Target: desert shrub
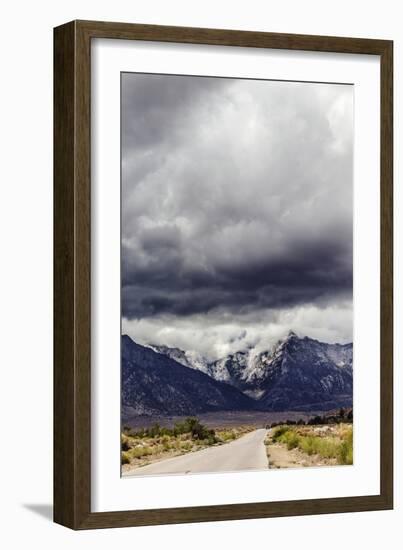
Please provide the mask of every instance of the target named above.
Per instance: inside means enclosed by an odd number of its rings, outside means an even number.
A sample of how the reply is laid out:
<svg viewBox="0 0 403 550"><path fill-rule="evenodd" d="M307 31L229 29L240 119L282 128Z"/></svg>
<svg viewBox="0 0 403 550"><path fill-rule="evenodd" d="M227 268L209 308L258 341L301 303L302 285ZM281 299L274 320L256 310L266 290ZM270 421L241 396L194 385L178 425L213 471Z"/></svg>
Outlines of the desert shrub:
<svg viewBox="0 0 403 550"><path fill-rule="evenodd" d="M236 439L236 434L232 431L227 431L220 433L220 438L224 441L230 441Z"/></svg>
<svg viewBox="0 0 403 550"><path fill-rule="evenodd" d="M299 441L299 437L294 428L290 428L287 426L282 426L277 428L272 438L273 440L278 442L283 443L287 446L288 450L294 449L294 448L298 447Z"/></svg>
<svg viewBox="0 0 403 550"><path fill-rule="evenodd" d="M191 432L193 426L198 422L196 418L191 417L187 417L184 421L180 422L176 422L174 425L174 429L173 431L175 436Z"/></svg>
<svg viewBox="0 0 403 550"><path fill-rule="evenodd" d="M311 436L307 436L305 437L301 437L299 445L300 449L306 453L310 456L315 453L315 443L314 445L315 438Z"/></svg>
<svg viewBox="0 0 403 550"><path fill-rule="evenodd" d="M294 448L298 447L299 443L299 437L297 433L291 430L284 435L286 445L288 450L294 449Z"/></svg>
<svg viewBox="0 0 403 550"><path fill-rule="evenodd" d="M317 453L321 456L325 458L337 458L338 452L340 446L340 442L333 438L316 438L316 442Z"/></svg>
<svg viewBox="0 0 403 550"><path fill-rule="evenodd" d="M343 435L343 439L347 441L348 442L352 445L353 443L353 428L349 426L346 431L347 432Z"/></svg>
<svg viewBox="0 0 403 550"><path fill-rule="evenodd" d="M191 434L193 439L204 439L210 435L210 431L205 428L201 423L197 421L193 425L191 429Z"/></svg>
<svg viewBox="0 0 403 550"><path fill-rule="evenodd" d="M180 445L181 450L188 451L190 451L192 449L193 445L191 441L182 441Z"/></svg>
<svg viewBox="0 0 403 550"><path fill-rule="evenodd" d="M129 464L130 462L130 456L128 452L122 452L121 455L121 461L122 465L125 464Z"/></svg>
<svg viewBox="0 0 403 550"><path fill-rule="evenodd" d="M151 437L158 437L160 434L161 428L159 424L157 423L155 424L147 430L148 436Z"/></svg>
<svg viewBox="0 0 403 550"><path fill-rule="evenodd" d="M288 430L289 432L289 428L287 426L283 425L276 428L272 436L273 441L278 441L282 435L283 436Z"/></svg>
<svg viewBox="0 0 403 550"><path fill-rule="evenodd" d="M131 456L134 458L141 458L143 455L143 447L135 447L131 452Z"/></svg>
<svg viewBox="0 0 403 550"><path fill-rule="evenodd" d="M341 464L346 465L350 464L350 466L353 462L353 450L352 448L347 441L342 441L339 446L338 454L337 455L338 463Z"/></svg>
<svg viewBox="0 0 403 550"><path fill-rule="evenodd" d="M128 437L126 435L122 434L121 439L121 450L124 451L128 451L130 448L130 441Z"/></svg>
<svg viewBox="0 0 403 550"><path fill-rule="evenodd" d="M214 435L210 435L207 440L208 444L209 445L213 445L217 443L218 442L218 438Z"/></svg>
<svg viewBox="0 0 403 550"><path fill-rule="evenodd" d="M175 436L187 433L191 434L192 439L210 439L215 438L215 431L204 426L197 418L193 417L187 417L184 421L175 423L173 432Z"/></svg>
<svg viewBox="0 0 403 550"><path fill-rule="evenodd" d="M315 436L308 436L300 438L299 446L301 450L305 452L309 455L317 454L324 458L336 458L337 456L340 443L337 439L333 438L323 438Z"/></svg>
<svg viewBox="0 0 403 550"><path fill-rule="evenodd" d="M134 458L141 458L153 454L153 451L151 447L147 446L140 446L133 448L130 452L131 456Z"/></svg>
<svg viewBox="0 0 403 550"><path fill-rule="evenodd" d="M351 426L346 427L341 433L342 440L339 447L339 451L337 457L339 464L350 465L353 463L353 430Z"/></svg>

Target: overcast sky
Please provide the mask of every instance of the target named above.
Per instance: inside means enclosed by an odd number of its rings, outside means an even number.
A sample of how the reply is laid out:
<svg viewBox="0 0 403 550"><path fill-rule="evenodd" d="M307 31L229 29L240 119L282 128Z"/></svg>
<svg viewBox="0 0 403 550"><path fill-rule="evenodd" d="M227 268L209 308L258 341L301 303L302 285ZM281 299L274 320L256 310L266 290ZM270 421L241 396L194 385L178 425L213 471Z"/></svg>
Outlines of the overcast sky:
<svg viewBox="0 0 403 550"><path fill-rule="evenodd" d="M164 344L199 351L213 358L253 345L263 349L290 330L330 342L352 342L352 227L353 157L353 86L125 73L122 79L122 329L140 343Z"/></svg>

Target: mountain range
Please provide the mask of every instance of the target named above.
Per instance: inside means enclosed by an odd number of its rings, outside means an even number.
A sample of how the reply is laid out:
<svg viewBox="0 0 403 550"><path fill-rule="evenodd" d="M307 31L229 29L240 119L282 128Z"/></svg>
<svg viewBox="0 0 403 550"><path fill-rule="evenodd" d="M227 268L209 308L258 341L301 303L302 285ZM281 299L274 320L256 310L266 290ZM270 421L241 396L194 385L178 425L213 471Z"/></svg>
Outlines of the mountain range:
<svg viewBox="0 0 403 550"><path fill-rule="evenodd" d="M265 351L258 351L252 348L234 353L215 361L209 361L199 353L165 346L143 346L136 343L127 335L122 336L122 410L124 418L135 415L184 415L223 410L257 410L261 411L312 410L328 410L339 407L352 405L353 382L353 344L329 344L307 337L300 337L291 330L287 336Z"/></svg>
<svg viewBox="0 0 403 550"><path fill-rule="evenodd" d="M190 415L203 412L222 410L246 410L253 407L253 402L249 397L233 386L214 379L201 371L184 366L167 355L158 353L152 349L138 344L125 335L122 339L122 402L123 416L144 415Z"/></svg>

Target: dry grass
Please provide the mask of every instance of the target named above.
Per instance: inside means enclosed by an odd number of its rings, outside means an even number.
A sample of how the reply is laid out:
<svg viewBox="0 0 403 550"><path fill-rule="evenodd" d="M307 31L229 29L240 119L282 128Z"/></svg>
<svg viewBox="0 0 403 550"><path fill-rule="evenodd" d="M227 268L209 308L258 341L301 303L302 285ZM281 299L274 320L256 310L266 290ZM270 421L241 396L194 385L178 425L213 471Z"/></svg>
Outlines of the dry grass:
<svg viewBox="0 0 403 550"><path fill-rule="evenodd" d="M353 463L353 428L351 424L338 424L336 425L312 426L280 426L274 429L271 435L266 440L266 445L273 443L279 443L285 445L288 450L298 449L309 456L317 456L324 459L334 459L336 463L345 465Z"/></svg>

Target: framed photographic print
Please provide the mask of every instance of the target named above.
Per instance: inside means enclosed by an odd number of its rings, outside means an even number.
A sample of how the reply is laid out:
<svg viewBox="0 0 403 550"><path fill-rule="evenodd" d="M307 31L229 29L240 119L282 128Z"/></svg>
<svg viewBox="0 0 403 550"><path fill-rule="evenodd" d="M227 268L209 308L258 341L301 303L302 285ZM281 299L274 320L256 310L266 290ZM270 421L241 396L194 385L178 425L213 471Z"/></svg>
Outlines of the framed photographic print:
<svg viewBox="0 0 403 550"><path fill-rule="evenodd" d="M56 28L54 36L54 152L54 304L54 521L74 529L81 529L390 509L393 505L392 269L393 93L392 41L81 21L74 21Z"/></svg>

